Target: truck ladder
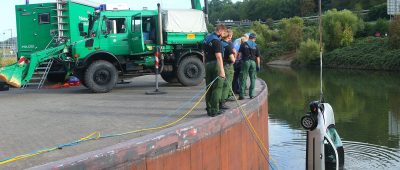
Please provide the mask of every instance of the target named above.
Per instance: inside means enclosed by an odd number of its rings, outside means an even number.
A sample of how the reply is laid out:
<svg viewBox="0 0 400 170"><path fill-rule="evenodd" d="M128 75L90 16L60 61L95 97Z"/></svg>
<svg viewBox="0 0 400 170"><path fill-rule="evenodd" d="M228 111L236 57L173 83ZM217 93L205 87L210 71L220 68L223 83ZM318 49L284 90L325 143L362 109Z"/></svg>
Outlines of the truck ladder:
<svg viewBox="0 0 400 170"><path fill-rule="evenodd" d="M34 88L36 85L37 89L38 89L42 88L46 80L48 74L53 63L54 59L52 58L42 63L36 68L34 73L32 76L32 77L28 83L23 86L22 85L22 89L30 88Z"/></svg>
<svg viewBox="0 0 400 170"><path fill-rule="evenodd" d="M68 37L67 36L69 30L63 27L68 24L68 16L63 14L68 11L67 10L68 0L57 0L57 8L56 6L57 13L57 17L58 35L58 43Z"/></svg>

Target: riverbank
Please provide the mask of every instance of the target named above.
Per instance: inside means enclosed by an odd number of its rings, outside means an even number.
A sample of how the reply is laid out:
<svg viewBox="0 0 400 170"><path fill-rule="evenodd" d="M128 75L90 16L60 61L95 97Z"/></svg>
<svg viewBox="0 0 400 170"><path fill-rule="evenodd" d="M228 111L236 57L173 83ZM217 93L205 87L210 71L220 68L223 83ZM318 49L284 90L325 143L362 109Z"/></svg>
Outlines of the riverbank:
<svg viewBox="0 0 400 170"><path fill-rule="evenodd" d="M400 70L400 49L391 49L388 44L388 38L372 37L366 37L368 38L357 39L354 43L347 47L341 48L328 52L324 53L323 60L324 67L333 68L360 69L371 70ZM292 66L299 67L294 60L296 60L297 55L298 54L294 53L283 55L267 63L267 65ZM319 58L312 61L309 66L319 66Z"/></svg>
<svg viewBox="0 0 400 170"><path fill-rule="evenodd" d="M354 43L347 47L337 49L327 53L324 56L324 66L332 68L346 68L357 69L380 70L400 70L400 49L391 49L388 44L388 38L372 37L366 37L368 38L357 39ZM319 62L314 60L313 64L317 64Z"/></svg>

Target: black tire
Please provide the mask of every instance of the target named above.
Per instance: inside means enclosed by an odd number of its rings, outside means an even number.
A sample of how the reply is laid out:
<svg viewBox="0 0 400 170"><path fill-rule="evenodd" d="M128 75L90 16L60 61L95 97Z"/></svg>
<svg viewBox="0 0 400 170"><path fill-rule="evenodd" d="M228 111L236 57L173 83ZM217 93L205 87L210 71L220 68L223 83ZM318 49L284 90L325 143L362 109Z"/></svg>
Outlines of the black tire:
<svg viewBox="0 0 400 170"><path fill-rule="evenodd" d="M177 70L177 77L180 83L185 86L195 86L200 84L204 80L205 74L205 69L204 65L200 59L194 56L190 56L185 58L184 58L180 63Z"/></svg>
<svg viewBox="0 0 400 170"><path fill-rule="evenodd" d="M113 64L109 62L102 60L92 62L85 72L84 77L84 81L87 87L88 88L92 91L96 93L106 93L112 90L115 86L117 82L118 78L118 74L117 70Z"/></svg>
<svg viewBox="0 0 400 170"><path fill-rule="evenodd" d="M177 83L179 82L177 78L177 76L175 72L163 72L162 71L161 76L163 79L164 80L169 83Z"/></svg>
<svg viewBox="0 0 400 170"><path fill-rule="evenodd" d="M315 120L312 116L308 115L306 115L302 117L301 120L301 125L304 129L309 130L314 130L317 126L318 123L316 119Z"/></svg>

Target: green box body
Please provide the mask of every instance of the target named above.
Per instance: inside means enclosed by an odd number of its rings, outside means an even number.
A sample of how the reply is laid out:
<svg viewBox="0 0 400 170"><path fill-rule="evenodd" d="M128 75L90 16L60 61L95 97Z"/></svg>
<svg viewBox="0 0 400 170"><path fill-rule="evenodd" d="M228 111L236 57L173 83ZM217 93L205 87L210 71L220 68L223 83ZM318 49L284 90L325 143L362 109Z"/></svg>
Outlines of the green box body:
<svg viewBox="0 0 400 170"><path fill-rule="evenodd" d="M18 45L18 56L28 56L33 53L39 51L44 50L47 46L50 47L54 46L54 40L52 43L53 35L57 34L58 30L58 21L56 3L40 3L42 4L19 5L16 6L16 17L18 40L17 47ZM95 12L95 7L93 6L86 5L73 2L66 3L66 10L63 15L64 15L63 22L65 23L64 28L64 35L72 42L76 42L85 38L79 35L78 24L82 21L88 20L88 14ZM46 15L49 14L49 22L41 21L40 15Z"/></svg>

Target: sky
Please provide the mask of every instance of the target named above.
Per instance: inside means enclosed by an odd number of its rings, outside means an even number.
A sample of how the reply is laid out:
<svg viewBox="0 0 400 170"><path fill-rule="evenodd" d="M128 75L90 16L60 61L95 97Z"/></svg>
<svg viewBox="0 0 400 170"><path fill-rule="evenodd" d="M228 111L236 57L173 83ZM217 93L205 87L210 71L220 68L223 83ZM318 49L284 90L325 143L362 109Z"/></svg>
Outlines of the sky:
<svg viewBox="0 0 400 170"><path fill-rule="evenodd" d="M15 5L21 5L25 4L25 0L2 0L0 4L0 22L1 20L0 29L0 42L11 37L11 28L12 32L14 38L16 36ZM191 4L190 0L106 0L90 0L90 1L104 4L104 3L108 4L117 3L127 3L131 9L141 9L144 7L148 7L148 9L156 9L156 3L160 3L163 8L168 9L186 9L191 8ZM52 2L56 2L56 0L29 0L31 4L35 3ZM234 2L241 0L232 0Z"/></svg>

